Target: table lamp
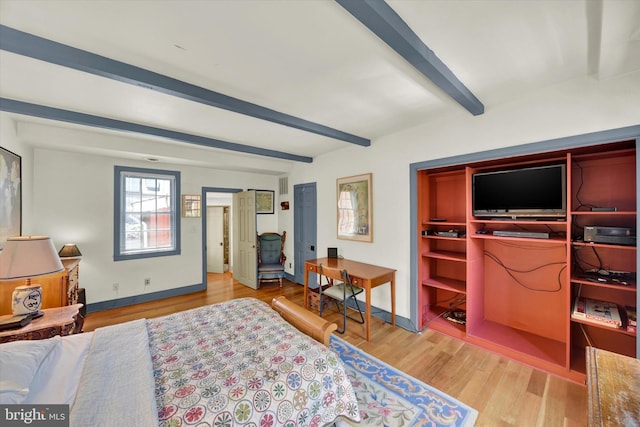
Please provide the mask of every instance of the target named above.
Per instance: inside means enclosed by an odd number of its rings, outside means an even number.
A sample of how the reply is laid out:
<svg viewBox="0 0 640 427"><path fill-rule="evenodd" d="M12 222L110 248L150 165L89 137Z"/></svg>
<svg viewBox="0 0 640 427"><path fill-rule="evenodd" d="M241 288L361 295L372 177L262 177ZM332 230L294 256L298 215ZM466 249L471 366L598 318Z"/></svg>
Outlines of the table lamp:
<svg viewBox="0 0 640 427"><path fill-rule="evenodd" d="M25 285L16 287L12 295L12 309L13 315L41 315L40 308L42 304L42 290L40 285L31 283L31 278L52 274L64 270L63 266L53 244L52 240L46 236L20 236L8 238L0 255L0 281L25 279Z"/></svg>
<svg viewBox="0 0 640 427"><path fill-rule="evenodd" d="M62 258L68 259L77 258L81 257L82 255L80 251L76 244L72 243L68 243L63 246L58 253L59 257Z"/></svg>

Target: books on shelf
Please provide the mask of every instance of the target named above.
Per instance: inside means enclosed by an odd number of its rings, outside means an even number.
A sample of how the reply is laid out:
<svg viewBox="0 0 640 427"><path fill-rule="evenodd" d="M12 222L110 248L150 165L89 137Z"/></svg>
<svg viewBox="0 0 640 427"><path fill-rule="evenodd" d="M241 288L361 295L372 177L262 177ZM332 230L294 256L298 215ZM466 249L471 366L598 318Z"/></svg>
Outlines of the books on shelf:
<svg viewBox="0 0 640 427"><path fill-rule="evenodd" d="M622 322L617 304L610 302L591 299L581 297L577 297L575 300L573 310L571 316L572 318L599 325L612 328L622 328Z"/></svg>

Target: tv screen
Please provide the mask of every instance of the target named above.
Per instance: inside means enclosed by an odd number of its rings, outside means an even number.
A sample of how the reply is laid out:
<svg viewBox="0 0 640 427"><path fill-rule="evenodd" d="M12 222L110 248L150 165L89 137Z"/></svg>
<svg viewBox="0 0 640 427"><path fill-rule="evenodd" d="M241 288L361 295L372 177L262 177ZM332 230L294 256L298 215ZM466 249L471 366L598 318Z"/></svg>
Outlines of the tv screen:
<svg viewBox="0 0 640 427"><path fill-rule="evenodd" d="M565 164L547 166L523 168L480 173L474 174L472 178L473 184L472 199L474 216L483 217L495 217L499 218L508 217L514 218L521 217L566 217L566 181Z"/></svg>

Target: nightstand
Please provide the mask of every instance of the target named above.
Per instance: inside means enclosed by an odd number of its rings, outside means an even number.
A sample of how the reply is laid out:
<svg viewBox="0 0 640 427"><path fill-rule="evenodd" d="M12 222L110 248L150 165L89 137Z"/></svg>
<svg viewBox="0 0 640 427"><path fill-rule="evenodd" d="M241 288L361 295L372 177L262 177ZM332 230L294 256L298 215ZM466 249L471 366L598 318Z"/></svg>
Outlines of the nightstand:
<svg viewBox="0 0 640 427"><path fill-rule="evenodd" d="M33 320L27 325L21 328L0 331L0 343L21 340L33 340L46 339L58 335L64 336L81 332L84 318L78 313L83 304L76 304L68 306L53 308L43 309L44 315L39 318ZM0 319L12 317L12 315L3 315Z"/></svg>

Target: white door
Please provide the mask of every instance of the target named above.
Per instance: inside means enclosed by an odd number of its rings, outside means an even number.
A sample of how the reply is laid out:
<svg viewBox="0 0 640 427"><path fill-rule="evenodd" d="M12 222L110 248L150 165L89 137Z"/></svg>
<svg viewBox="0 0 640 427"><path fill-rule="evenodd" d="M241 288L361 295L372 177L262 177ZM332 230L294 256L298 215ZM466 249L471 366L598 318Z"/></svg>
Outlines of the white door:
<svg viewBox="0 0 640 427"><path fill-rule="evenodd" d="M224 273L224 221L224 208L219 206L207 206L207 228L206 232L207 236L207 272L214 273Z"/></svg>
<svg viewBox="0 0 640 427"><path fill-rule="evenodd" d="M239 283L257 290L257 263L256 230L255 191L233 193L233 221L234 225L233 238L234 263L233 270L234 277Z"/></svg>

